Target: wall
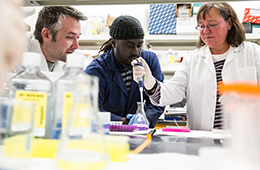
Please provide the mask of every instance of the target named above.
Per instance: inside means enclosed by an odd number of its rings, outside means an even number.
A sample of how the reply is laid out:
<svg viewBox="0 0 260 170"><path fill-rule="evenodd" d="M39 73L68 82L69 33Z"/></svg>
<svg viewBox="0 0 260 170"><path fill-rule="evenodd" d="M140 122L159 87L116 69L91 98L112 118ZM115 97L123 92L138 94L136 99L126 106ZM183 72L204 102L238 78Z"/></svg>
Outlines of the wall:
<svg viewBox="0 0 260 170"><path fill-rule="evenodd" d="M242 22L244 11L245 8L254 8L259 9L260 7L260 1L240 1L236 2L228 2L234 9L236 12L240 21Z"/></svg>
<svg viewBox="0 0 260 170"><path fill-rule="evenodd" d="M92 18L93 16L97 16L98 17L105 22L106 22L107 17L108 13L111 17L116 17L122 15L130 15L135 17L138 18L145 30L147 30L148 24L148 18L149 4L146 4L142 5L97 5L73 6L85 14L89 19L89 20L82 23L82 33L83 35L87 35L86 37L91 34L89 30L87 32L85 28L86 28L88 23ZM237 13L239 20L242 22L244 10L246 8L259 8L260 6L260 1L243 1L233 2L233 1L228 3L234 8ZM153 47L154 52L156 52L158 57L160 60L162 65L162 69L165 75L168 75L170 78L176 68L172 67L172 65L170 65L169 69L167 64L163 64L163 59L167 52L167 49L173 47L164 47L165 49L164 48L163 50L163 46L158 46L158 50L154 50L154 48ZM28 18L24 20L27 24L32 26L31 28L32 32L34 29L34 25L37 18L37 15L38 11L43 7L36 7L35 14ZM96 55L98 54L98 50L101 45L98 45L95 50L90 50L87 48L81 47L81 51L82 49L86 54L90 54L91 56ZM108 35L108 32L103 32L104 35ZM185 50L187 51L188 50L187 46L185 46ZM33 7L28 7L31 8Z"/></svg>
<svg viewBox="0 0 260 170"><path fill-rule="evenodd" d="M102 16L106 21L107 15L108 14L109 14L113 17L115 17L121 15L131 15L139 19L143 27L145 27L148 25L145 25L147 21L145 17L145 11L149 11L149 7L148 3L143 5L93 5L77 6L73 6L82 12L88 17L93 16ZM260 8L260 1L239 1L235 2L233 1L228 3L234 8L237 13L239 20L242 22L244 10L246 8ZM34 7L36 8L36 12L33 16L29 17L24 20L27 24L31 26L31 30L34 30L34 26L37 16L37 12L42 8L40 7ZM23 7L23 9L33 8L31 7Z"/></svg>
<svg viewBox="0 0 260 170"><path fill-rule="evenodd" d="M147 23L146 24L147 21L145 17L145 11L149 11L149 7L148 3L143 5L100 5L80 6L74 6L81 11L87 16L97 15L102 16L106 19L108 13L113 17L115 17L121 15L131 15L139 19L142 24L143 27L145 27ZM240 22L242 22L245 7L246 8L260 8L260 1L236 1L238 2L231 1L233 2L228 2L235 10L237 13Z"/></svg>

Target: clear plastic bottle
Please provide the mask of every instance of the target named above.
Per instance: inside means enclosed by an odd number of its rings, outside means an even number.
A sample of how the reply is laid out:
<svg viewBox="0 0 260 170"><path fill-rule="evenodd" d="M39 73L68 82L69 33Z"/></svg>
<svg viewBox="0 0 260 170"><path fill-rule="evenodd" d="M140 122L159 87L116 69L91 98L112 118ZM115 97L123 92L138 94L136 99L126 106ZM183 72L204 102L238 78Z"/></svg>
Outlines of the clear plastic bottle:
<svg viewBox="0 0 260 170"><path fill-rule="evenodd" d="M98 83L98 78L85 74L81 74L76 77L75 85L74 100L72 107L66 127L62 130L61 137L58 150L56 156L56 161L59 168L65 170L75 170L73 169L82 170L99 170L103 169L107 166L108 160L108 152L104 134L99 119L97 115Z"/></svg>
<svg viewBox="0 0 260 170"><path fill-rule="evenodd" d="M68 116L68 114L70 111L73 101L73 94L75 82L76 77L80 74L85 74L84 71L84 63L85 57L82 53L82 55L78 54L68 54L66 64L67 62L65 74L61 77L54 83L55 95L55 123L55 127L53 135L54 138L58 138L59 135L61 131L61 128L64 128L66 124Z"/></svg>
<svg viewBox="0 0 260 170"><path fill-rule="evenodd" d="M26 169L27 165L29 165L31 154L32 149L31 145L32 141L33 119L33 115L35 111L35 103L31 102L23 101L18 101L11 99L12 100L0 101L0 134L2 134L0 137L0 169Z"/></svg>
<svg viewBox="0 0 260 170"><path fill-rule="evenodd" d="M52 125L53 115L51 108L51 97L53 89L52 86L52 82L45 76L40 72L39 68L41 64L41 55L37 53L27 52L23 53L22 60L22 66L25 68L10 80L9 97L15 99L19 101L32 101L37 103L36 109L34 117L34 125L33 134L37 137L50 138L50 130Z"/></svg>

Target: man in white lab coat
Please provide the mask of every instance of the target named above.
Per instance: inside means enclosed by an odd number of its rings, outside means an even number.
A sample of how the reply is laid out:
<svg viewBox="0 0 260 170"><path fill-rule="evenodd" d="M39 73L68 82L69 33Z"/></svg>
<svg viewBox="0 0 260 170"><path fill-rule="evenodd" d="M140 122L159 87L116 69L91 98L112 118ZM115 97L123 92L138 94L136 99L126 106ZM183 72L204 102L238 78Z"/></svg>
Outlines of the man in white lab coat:
<svg viewBox="0 0 260 170"><path fill-rule="evenodd" d="M42 55L41 66L40 71L60 72L64 72L65 68L66 56L72 53L79 48L78 39L81 34L81 29L80 20L86 20L87 18L84 14L77 10L71 7L67 6L50 6L46 7L43 7L39 13L34 32L34 37L29 40L28 47L27 51L40 53Z"/></svg>
<svg viewBox="0 0 260 170"><path fill-rule="evenodd" d="M155 79L151 74L150 70L145 61L141 59L143 67L134 67L133 73L135 80L144 74L146 78L144 84L150 97L152 103L160 106L172 104L180 101L186 97L187 101L187 114L189 127L194 130L202 130L223 129L223 118L222 105L219 100L220 96L218 89L218 83L222 81L224 84L233 81L249 81L255 84L260 80L260 46L254 43L249 42L245 42L245 32L241 23L240 23L234 10L228 3L220 3L204 3L201 7L197 14L197 21L198 25L196 28L200 33L200 39L197 45L198 49L194 50L191 54L184 59L179 70L175 74L170 81L164 84Z"/></svg>

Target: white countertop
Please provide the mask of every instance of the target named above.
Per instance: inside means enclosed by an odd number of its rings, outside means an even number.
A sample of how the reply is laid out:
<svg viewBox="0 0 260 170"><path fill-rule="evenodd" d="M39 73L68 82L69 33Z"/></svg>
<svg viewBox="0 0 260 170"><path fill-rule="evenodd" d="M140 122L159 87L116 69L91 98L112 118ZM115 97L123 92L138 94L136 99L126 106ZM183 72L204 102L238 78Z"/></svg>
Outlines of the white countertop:
<svg viewBox="0 0 260 170"><path fill-rule="evenodd" d="M199 169L200 161L200 160L199 156L197 156L175 153L163 153L159 154L129 154L128 156L128 160L124 162L110 162L105 170L121 170L119 169L128 170L141 170L141 168L146 169L152 170L164 168L175 168L185 170L191 170L189 169L195 170ZM30 163L28 167L22 170L59 170L56 166L55 161L54 159L49 159L33 158ZM189 162L188 164L186 163Z"/></svg>

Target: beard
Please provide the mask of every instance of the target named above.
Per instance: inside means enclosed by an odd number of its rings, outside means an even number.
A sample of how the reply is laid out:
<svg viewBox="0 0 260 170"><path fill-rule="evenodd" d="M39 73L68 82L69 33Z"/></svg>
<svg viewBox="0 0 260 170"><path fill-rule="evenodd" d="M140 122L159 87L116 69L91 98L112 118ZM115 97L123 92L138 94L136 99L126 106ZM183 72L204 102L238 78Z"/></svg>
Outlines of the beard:
<svg viewBox="0 0 260 170"><path fill-rule="evenodd" d="M114 53L116 60L126 69L130 70L132 69L132 65L131 64L132 60L133 60L140 57L140 55L131 55L127 57L120 53L123 52L118 49L116 49Z"/></svg>
<svg viewBox="0 0 260 170"><path fill-rule="evenodd" d="M124 65L123 65L125 69L130 70L132 70L132 65L130 64L125 63Z"/></svg>
<svg viewBox="0 0 260 170"><path fill-rule="evenodd" d="M128 70L132 70L132 67L134 67L131 65L131 62L134 60L138 59L140 56L132 56L128 58L131 59L129 63L125 62L125 64L123 66L124 66L124 68L128 69ZM135 59L133 59L134 57ZM133 60L132 60L133 59Z"/></svg>

